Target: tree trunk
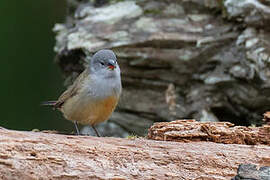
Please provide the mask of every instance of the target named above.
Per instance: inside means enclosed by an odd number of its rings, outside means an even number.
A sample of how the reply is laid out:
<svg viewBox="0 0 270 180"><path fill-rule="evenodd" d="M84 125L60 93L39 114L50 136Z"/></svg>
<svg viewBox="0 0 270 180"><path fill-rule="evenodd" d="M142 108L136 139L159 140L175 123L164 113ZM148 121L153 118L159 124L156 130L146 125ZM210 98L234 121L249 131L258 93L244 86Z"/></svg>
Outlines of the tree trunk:
<svg viewBox="0 0 270 180"><path fill-rule="evenodd" d="M64 135L36 132L24 132L0 129L0 179L7 180L18 179L22 180L37 179L116 179L203 179L227 180L237 175L237 167L241 164L251 163L258 166L270 166L270 147L263 145L258 141L256 146L252 145L236 144L225 144L210 142L199 142L194 138L189 138L193 135L197 135L197 131L183 130L175 130L181 124L190 127L197 127L202 124L190 121L176 121L171 123L163 124L164 129L174 129L174 134L188 134L191 136L186 136L186 141L178 142L158 141L132 137L130 139L122 138L101 138L86 136L78 136ZM219 132L215 134L216 136L226 134L228 129L224 128L219 129L222 125L212 124L211 127L217 127ZM160 124L157 124L151 128L151 132L156 130L160 132ZM245 127L237 129L244 135L247 135ZM264 141L269 143L269 138L265 137ZM238 176L244 175L239 170ZM259 135L258 130L252 134ZM257 168L252 166L253 173ZM248 166L241 167L243 171ZM170 137L171 133L164 132ZM234 135L231 139L238 139ZM255 177L260 174L251 174ZM270 174L267 175L266 178L270 178ZM209 139L213 135L209 134Z"/></svg>
<svg viewBox="0 0 270 180"><path fill-rule="evenodd" d="M57 24L53 30L57 33L55 50L57 54L57 61L67 77L67 85L83 68L84 60L89 59L92 53L100 49L107 48L113 49L117 54L122 72L123 92L121 100L116 113L114 113L110 121L122 127L127 132L145 136L150 125L154 122L186 118L194 118L201 121L229 121L238 125L261 124L262 115L270 106L270 71L269 67L270 39L269 27L270 12L269 3L257 0L247 1L237 1L229 0L221 1L197 0L175 1L152 0L142 1L125 1L103 4L107 1L98 1L94 4L84 1L71 0L66 24Z"/></svg>

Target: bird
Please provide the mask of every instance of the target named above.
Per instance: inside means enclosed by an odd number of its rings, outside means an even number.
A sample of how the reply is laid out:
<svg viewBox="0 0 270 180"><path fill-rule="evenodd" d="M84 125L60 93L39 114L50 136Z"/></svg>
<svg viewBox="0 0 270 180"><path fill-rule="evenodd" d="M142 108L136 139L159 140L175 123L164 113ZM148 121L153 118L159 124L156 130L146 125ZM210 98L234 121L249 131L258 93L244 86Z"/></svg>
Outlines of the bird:
<svg viewBox="0 0 270 180"><path fill-rule="evenodd" d="M51 106L55 109L61 111L65 119L72 121L74 123L78 136L80 133L78 127L78 123L84 125L90 125L94 130L97 136L100 137L99 133L95 127L97 124L108 120L112 113L115 109L118 103L121 93L122 89L121 78L121 72L117 60L115 53L111 50L107 49L103 49L98 51L94 54L85 70L78 76L71 86L68 87L56 101L48 101L42 102L42 105Z"/></svg>

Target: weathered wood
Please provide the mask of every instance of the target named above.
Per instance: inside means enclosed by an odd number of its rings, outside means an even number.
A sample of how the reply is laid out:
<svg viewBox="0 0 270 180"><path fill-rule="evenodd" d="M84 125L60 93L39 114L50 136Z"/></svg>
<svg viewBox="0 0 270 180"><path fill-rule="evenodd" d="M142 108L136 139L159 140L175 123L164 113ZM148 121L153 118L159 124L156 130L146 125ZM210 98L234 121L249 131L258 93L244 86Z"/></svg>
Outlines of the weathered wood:
<svg viewBox="0 0 270 180"><path fill-rule="evenodd" d="M57 61L65 74L69 76L67 82L83 70L83 62L90 57L91 53L99 49L108 48L115 50L122 70L123 94L117 111L110 120L124 128L126 132L145 135L148 129L153 122L187 118L193 118L203 121L229 121L238 125L262 124L261 116L270 106L270 71L269 66L270 58L270 33L268 24L270 18L269 3L257 0L245 1L226 0L222 1L197 0L173 1L154 0L132 1L102 1L101 7L97 8L88 1L69 0L70 9L66 24L57 24L53 30L57 33L55 49L57 53ZM166 94L169 89L173 98L166 102Z"/></svg>
<svg viewBox="0 0 270 180"><path fill-rule="evenodd" d="M85 136L77 136L53 134L37 132L24 132L0 129L0 179L6 180L17 179L23 180L36 179L140 179L209 179L226 180L235 176L239 164L244 163L252 163L258 166L270 166L270 147L263 145L249 145L227 144L208 142L192 142L186 143L148 140L143 138L128 139L112 138L101 138Z"/></svg>
<svg viewBox="0 0 270 180"><path fill-rule="evenodd" d="M178 121L156 123L149 129L148 136L149 139L157 140L172 141L182 142L199 141L209 141L218 143L229 144L243 144L252 145L259 144L270 145L270 126L266 125L262 127L251 127L235 126L231 123L227 122L198 122L194 120L176 120Z"/></svg>

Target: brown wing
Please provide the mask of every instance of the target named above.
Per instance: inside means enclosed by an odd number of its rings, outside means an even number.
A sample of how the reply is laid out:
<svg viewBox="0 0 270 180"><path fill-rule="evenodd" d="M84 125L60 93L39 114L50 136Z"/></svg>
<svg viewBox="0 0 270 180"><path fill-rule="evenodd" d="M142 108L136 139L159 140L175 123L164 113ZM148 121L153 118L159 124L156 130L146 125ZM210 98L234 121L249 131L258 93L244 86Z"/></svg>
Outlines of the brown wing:
<svg viewBox="0 0 270 180"><path fill-rule="evenodd" d="M77 94L78 90L80 90L82 84L85 78L89 75L89 71L87 67L86 70L83 71L76 79L71 86L69 86L67 90L64 92L62 94L58 99L54 106L56 108L61 108L61 107L66 101L67 100Z"/></svg>

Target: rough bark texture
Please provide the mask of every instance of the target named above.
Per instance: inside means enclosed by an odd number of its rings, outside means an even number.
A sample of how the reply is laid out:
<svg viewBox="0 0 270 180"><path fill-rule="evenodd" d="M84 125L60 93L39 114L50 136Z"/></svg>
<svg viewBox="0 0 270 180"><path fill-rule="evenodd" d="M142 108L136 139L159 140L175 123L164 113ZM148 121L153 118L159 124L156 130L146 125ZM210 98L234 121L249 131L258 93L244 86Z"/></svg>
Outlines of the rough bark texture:
<svg viewBox="0 0 270 180"><path fill-rule="evenodd" d="M180 142L199 141L210 141L218 143L231 144L245 144L250 145L261 144L270 145L270 126L266 125L262 127L251 127L235 126L228 122L198 122L194 120L179 120L177 121L156 123L149 129L148 136L149 139L157 140L174 141Z"/></svg>
<svg viewBox="0 0 270 180"><path fill-rule="evenodd" d="M54 29L56 33L56 43L57 61L67 76L67 84L83 70L84 60L91 58L91 53L104 48L113 49L117 54L122 71L123 91L121 102L116 113L114 113L110 121L122 127L122 132L145 135L148 129L153 122L187 118L193 118L203 121L229 121L238 125L261 124L262 115L270 106L270 71L269 67L270 39L269 24L270 14L269 1L249 0L236 1L232 0L217 1L203 0L168 1L160 0L130 1L111 1L103 6L104 1L96 1L95 6L89 1L70 0L66 24L57 24Z"/></svg>
<svg viewBox="0 0 270 180"><path fill-rule="evenodd" d="M260 167L265 166L270 166L270 146L260 145L253 146L249 145L227 144L208 142L192 142L186 143L148 140L141 138L130 139L108 138L100 138L85 136L76 136L52 134L36 132L23 132L0 129L0 179L6 180L17 179L23 180L36 179L119 179L205 179L226 180L236 176L238 165L244 163L251 163Z"/></svg>

